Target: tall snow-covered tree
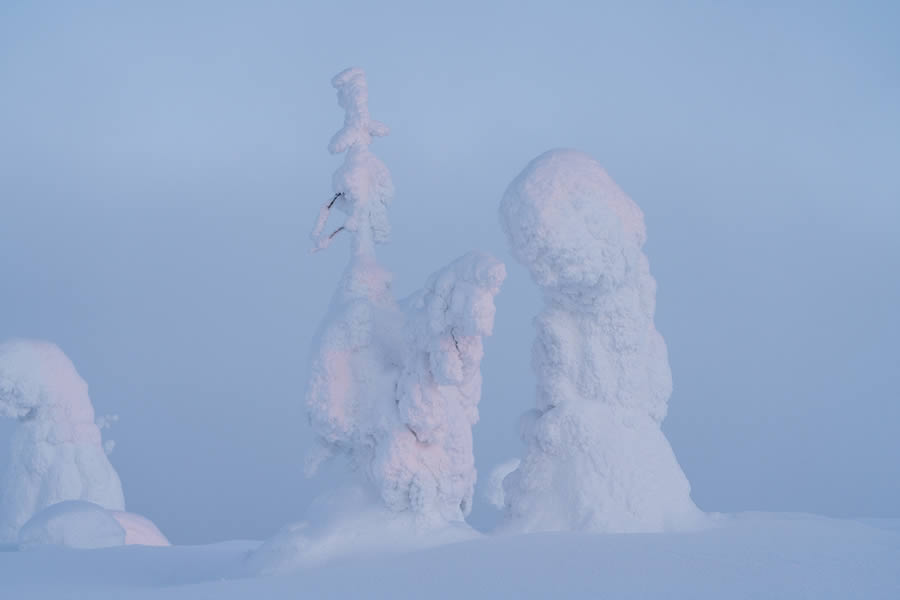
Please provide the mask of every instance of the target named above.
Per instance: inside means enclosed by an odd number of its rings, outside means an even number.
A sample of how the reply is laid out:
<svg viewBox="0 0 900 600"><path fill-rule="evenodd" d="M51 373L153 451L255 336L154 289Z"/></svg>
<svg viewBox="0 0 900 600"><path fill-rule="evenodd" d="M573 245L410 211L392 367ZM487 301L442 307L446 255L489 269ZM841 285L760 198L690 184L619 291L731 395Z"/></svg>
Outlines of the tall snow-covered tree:
<svg viewBox="0 0 900 600"><path fill-rule="evenodd" d="M471 426L476 421L481 382L482 337L491 333L494 313L493 300L505 275L503 264L486 254L469 253L431 276L425 288L401 304L396 301L391 290L391 274L378 263L374 248L389 237L387 207L394 191L389 171L369 149L373 136L387 135L387 127L368 116L366 76L356 67L338 74L332 81L345 114L344 125L328 146L333 153L345 152L344 162L333 175L333 197L322 207L312 235L316 249L323 249L339 236L349 236L352 256L316 340L307 399L308 414L321 450L310 463L314 470L319 461L339 453L347 457L387 508L394 512L413 514L420 525L463 520L470 510L475 478ZM345 221L326 234L327 221L335 209L348 215Z"/></svg>
<svg viewBox="0 0 900 600"><path fill-rule="evenodd" d="M656 285L642 249L646 237L643 213L593 158L574 150L552 150L534 159L510 185L501 202L501 217L513 254L528 270L543 294L544 306L535 323L537 333L531 362L537 379L537 406L521 418L522 435L527 448L520 465L503 480L507 527L516 530L588 530L610 532L658 531L692 526L702 515L690 499L690 487L661 428L672 386L665 342L653 325Z"/></svg>

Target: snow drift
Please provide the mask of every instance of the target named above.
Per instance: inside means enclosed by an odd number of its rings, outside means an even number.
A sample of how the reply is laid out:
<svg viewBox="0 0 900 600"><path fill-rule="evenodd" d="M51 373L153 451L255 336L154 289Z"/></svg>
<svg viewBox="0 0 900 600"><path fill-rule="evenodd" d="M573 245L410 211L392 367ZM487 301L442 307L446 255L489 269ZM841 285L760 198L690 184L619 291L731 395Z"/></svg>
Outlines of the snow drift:
<svg viewBox="0 0 900 600"><path fill-rule="evenodd" d="M537 333L531 362L537 377L537 407L521 418L521 433L527 449L520 465L503 480L506 526L516 531L585 530L608 532L659 531L693 526L702 515L690 499L690 486L660 428L672 387L665 343L654 327L655 283L642 250L646 237L642 211L591 157L574 150L552 150L533 160L508 188L501 203L501 219L514 256L525 265L543 293L544 307L535 321Z"/></svg>
<svg viewBox="0 0 900 600"><path fill-rule="evenodd" d="M165 537L145 518L125 512L124 496L118 475L108 460L85 381L79 376L72 363L58 347L48 342L20 340L0 344L0 415L17 419L19 423L13 435L9 466L0 489L0 541L14 542L24 534L26 544L74 542L77 547L97 547L114 543L118 538L110 533L121 520L128 525L129 534L126 539L124 529L121 543L166 544ZM20 530L27 521L30 526L20 534Z"/></svg>

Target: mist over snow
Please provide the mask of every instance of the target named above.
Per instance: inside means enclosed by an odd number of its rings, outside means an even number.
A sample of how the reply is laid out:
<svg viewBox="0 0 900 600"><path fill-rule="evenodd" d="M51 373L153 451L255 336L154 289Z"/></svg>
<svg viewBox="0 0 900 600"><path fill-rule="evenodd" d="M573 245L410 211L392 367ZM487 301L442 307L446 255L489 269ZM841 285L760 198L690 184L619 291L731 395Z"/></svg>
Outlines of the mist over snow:
<svg viewBox="0 0 900 600"><path fill-rule="evenodd" d="M900 598L900 352L900 179L895 175L900 148L900 3L860 3L474 2L199 2L0 4L0 599L137 598L575 598Z"/></svg>

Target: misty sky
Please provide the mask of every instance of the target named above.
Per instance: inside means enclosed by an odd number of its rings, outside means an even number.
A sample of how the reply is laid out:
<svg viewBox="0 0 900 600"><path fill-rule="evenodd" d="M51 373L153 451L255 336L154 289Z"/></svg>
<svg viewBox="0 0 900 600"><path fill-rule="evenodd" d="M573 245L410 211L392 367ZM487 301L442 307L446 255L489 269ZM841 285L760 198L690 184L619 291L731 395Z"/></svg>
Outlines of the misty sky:
<svg viewBox="0 0 900 600"><path fill-rule="evenodd" d="M340 160L325 149L343 120L329 78L349 65L368 73L371 113L393 130L372 147L392 171L398 194L392 207L393 241L379 253L401 297L423 285L427 275L471 248L487 250L507 263L509 277L499 297L495 336L487 341L480 423L475 427L476 459L482 482L495 464L519 454L517 416L533 404L529 349L539 298L526 273L508 254L496 212L504 188L533 157L552 147L574 147L592 154L647 214L649 264L659 283L656 325L667 341L675 386L664 428L704 510L791 510L842 516L900 516L900 41L900 4L891 2L647 3L562 2L0 2L0 337L40 337L59 343L88 382L97 413L121 416L107 435L118 442L111 459L123 481L128 509L150 516L176 544L266 536L293 519L340 473L304 480L301 459L311 440L303 410L309 343L348 256L346 239L310 256L308 235ZM488 528L498 516L479 498L471 522ZM0 462L6 463L5 444L13 424L1 423Z"/></svg>

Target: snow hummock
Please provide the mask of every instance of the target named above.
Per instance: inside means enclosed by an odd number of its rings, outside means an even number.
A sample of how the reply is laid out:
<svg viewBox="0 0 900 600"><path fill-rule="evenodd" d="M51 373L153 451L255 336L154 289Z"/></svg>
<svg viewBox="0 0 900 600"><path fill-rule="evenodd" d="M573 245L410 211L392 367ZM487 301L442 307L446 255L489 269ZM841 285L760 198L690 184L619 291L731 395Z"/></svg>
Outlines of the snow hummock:
<svg viewBox="0 0 900 600"><path fill-rule="evenodd" d="M14 541L21 526L34 515L43 509L65 500L84 500L112 510L124 511L125 507L123 494L119 477L107 458L85 381L79 376L71 362L58 347L48 342L20 340L0 344L0 415L17 419L18 425L13 435L9 466L0 489L0 540Z"/></svg>
<svg viewBox="0 0 900 600"><path fill-rule="evenodd" d="M508 187L501 204L501 219L514 256L527 268L543 294L544 306L534 323L537 331L531 362L537 378L537 407L521 417L521 433L527 449L519 467L503 479L506 528L520 531L588 530L602 532L650 532L694 527L703 517L690 498L690 487L661 428L672 386L665 343L653 324L656 285L642 249L646 236L642 211L615 183L597 161L577 150L551 150L534 159Z"/></svg>
<svg viewBox="0 0 900 600"><path fill-rule="evenodd" d="M362 536L386 548L398 536L423 542L426 535L432 540L474 534L463 521L471 509L476 477L471 428L478 419L484 337L492 333L495 310L493 301L505 277L505 266L489 254L470 252L431 275L422 289L399 303L391 290L392 274L377 262L376 244L386 241L390 232L386 209L393 192L390 174L369 148L373 135L386 135L387 127L369 118L365 74L355 67L339 74L332 80L346 114L344 127L331 140L330 151L347 153L333 180L335 196L323 206L312 235L318 249L326 248L339 232L350 236L351 257L316 337L306 401L308 418L318 443L307 463L307 474L313 474L322 462L338 455L349 460L364 500L355 514L338 511L313 527L293 525L271 540L249 564L262 573L326 554L345 552L359 544L360 530L372 533ZM322 233L333 206L351 216L327 238ZM352 541L344 550L343 535Z"/></svg>
<svg viewBox="0 0 900 600"><path fill-rule="evenodd" d="M170 542L151 520L141 515L135 513L119 511L108 511L110 515L114 518L123 529L125 533L124 545L169 546Z"/></svg>
<svg viewBox="0 0 900 600"><path fill-rule="evenodd" d="M53 545L79 549L93 549L126 545L126 532L111 512L94 503L77 500L71 500L55 504L34 515L19 531L18 540L20 547L25 548L36 546Z"/></svg>

